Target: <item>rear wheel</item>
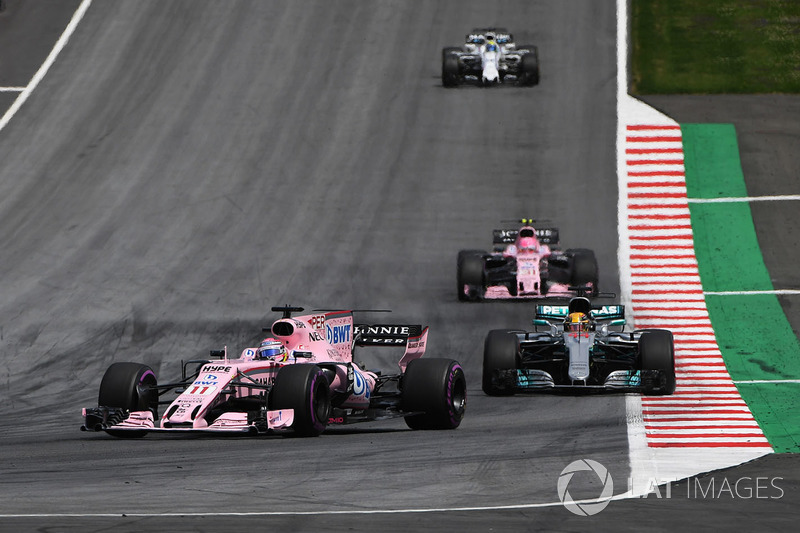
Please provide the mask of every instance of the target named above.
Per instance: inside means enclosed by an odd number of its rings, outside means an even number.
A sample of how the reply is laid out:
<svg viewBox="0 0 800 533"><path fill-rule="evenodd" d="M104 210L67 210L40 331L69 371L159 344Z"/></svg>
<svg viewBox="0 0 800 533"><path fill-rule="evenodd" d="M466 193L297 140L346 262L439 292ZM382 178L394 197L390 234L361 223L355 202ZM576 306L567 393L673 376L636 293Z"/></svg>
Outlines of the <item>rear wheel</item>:
<svg viewBox="0 0 800 533"><path fill-rule="evenodd" d="M496 370L516 370L519 365L519 341L516 333L511 330L491 330L485 339L482 375L482 390L489 396L505 396L514 394L514 384L508 384L498 383L496 377Z"/></svg>
<svg viewBox="0 0 800 533"><path fill-rule="evenodd" d="M598 276L598 267L596 258L593 251L588 249L571 249L566 252L572 256L571 262L572 266L570 284L574 286L582 286L590 283L593 284L593 292L597 292Z"/></svg>
<svg viewBox="0 0 800 533"><path fill-rule="evenodd" d="M154 421L158 416L158 404L157 379L155 374L149 366L143 364L127 362L113 363L106 371L101 381L98 399L98 406L122 409L130 411L143 411L150 410L153 414ZM108 429L107 433L114 436L126 438L135 438L144 436L148 431L129 431Z"/></svg>
<svg viewBox="0 0 800 533"><path fill-rule="evenodd" d="M484 261L483 256L485 252L477 250L463 250L458 253L457 266L458 299L462 301L473 300L477 300L482 297L485 286ZM469 287L465 293L465 286Z"/></svg>
<svg viewBox="0 0 800 533"><path fill-rule="evenodd" d="M654 395L669 395L675 392L676 384L676 379L674 365L674 352L673 333L667 330L654 329L644 331L639 340L639 362L642 370L659 370L663 378L660 383L655 381L645 383L645 394Z"/></svg>
<svg viewBox="0 0 800 533"><path fill-rule="evenodd" d="M407 424L411 429L456 429L460 424L464 415L466 404L466 382L463 369L457 361L437 358L429 359L421 358L410 361L402 378L402 404L403 410L422 413L404 417Z"/></svg>
<svg viewBox="0 0 800 533"><path fill-rule="evenodd" d="M294 409L294 420L292 428L298 436L317 436L323 432L328 423L330 410L330 393L329 384L323 370L316 365L304 364L292 364L281 367L276 376L275 382L270 394L270 410Z"/></svg>

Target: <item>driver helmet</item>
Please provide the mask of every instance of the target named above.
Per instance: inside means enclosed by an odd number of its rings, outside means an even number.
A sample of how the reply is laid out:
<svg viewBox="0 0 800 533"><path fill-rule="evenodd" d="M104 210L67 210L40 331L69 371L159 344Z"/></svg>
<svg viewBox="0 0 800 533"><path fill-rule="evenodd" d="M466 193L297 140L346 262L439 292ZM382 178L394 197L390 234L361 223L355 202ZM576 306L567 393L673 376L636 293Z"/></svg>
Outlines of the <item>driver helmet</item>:
<svg viewBox="0 0 800 533"><path fill-rule="evenodd" d="M262 341L260 346L258 349L258 353L257 357L260 359L272 359L276 361L286 361L288 357L284 345L279 341L273 338L267 338Z"/></svg>
<svg viewBox="0 0 800 533"><path fill-rule="evenodd" d="M539 251L539 242L535 235L535 231L531 228L523 228L519 231L518 238L519 250L535 251Z"/></svg>
<svg viewBox="0 0 800 533"><path fill-rule="evenodd" d="M589 318L585 313L579 312L574 312L567 315L564 324L564 330L570 332L584 333L590 331L590 323Z"/></svg>
<svg viewBox="0 0 800 533"><path fill-rule="evenodd" d="M497 47L495 44L491 43L489 43L486 47L486 51L497 51Z"/></svg>

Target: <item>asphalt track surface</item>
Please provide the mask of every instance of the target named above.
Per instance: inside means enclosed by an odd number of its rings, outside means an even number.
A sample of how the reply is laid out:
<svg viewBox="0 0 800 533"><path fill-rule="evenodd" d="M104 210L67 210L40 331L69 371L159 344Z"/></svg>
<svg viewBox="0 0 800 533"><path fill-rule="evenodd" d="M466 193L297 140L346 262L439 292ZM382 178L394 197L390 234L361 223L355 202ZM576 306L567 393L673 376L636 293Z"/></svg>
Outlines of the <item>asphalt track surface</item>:
<svg viewBox="0 0 800 533"><path fill-rule="evenodd" d="M629 470L623 396L486 398L479 388L482 339L490 328L526 326L533 305L517 303L461 304L455 298L455 256L459 249L487 246L498 220L523 216L547 218L560 228L564 245L596 249L603 290L617 291L616 234L614 2L590 0L561 2L143 2L95 1L51 71L0 136L0 294L2 366L0 513L109 513L105 516L0 519L0 529L68 531L137 530L212 531L234 527L346 530L541 530L620 529L644 505L646 526L661 530L660 512L671 520L709 521L708 502L619 502L590 519L573 516L557 503L556 483L560 471L574 459L591 458L607 466L622 493ZM468 413L460 429L448 432L411 432L400 420L333 430L316 439L149 436L132 442L78 432L80 407L93 405L102 372L112 361L143 361L166 380L178 373L179 362L227 344L235 350L258 341L260 328L275 318L267 308L284 302L307 307L392 308L391 322L425 323L431 327L429 354L457 358L466 369L469 387ZM543 82L534 88L444 90L439 81L440 49L459 42L471 27L495 23L508 26L521 41L539 45ZM42 8L30 2L10 5L4 16L21 35L65 25L78 2L54 2L36 18L26 10ZM40 64L49 47L28 47L0 64L5 72ZM452 508L556 503L552 508L446 511ZM429 513L331 515L326 512L443 509ZM400 354L389 352L368 362L389 369ZM741 514L761 519L761 500L749 511L737 500ZM225 516L218 513L287 512L277 516ZM23 74L3 84L24 85L30 77ZM787 498L770 502L791 513ZM54 25L35 26L51 16Z"/></svg>
<svg viewBox="0 0 800 533"><path fill-rule="evenodd" d="M617 291L616 236L614 1L536 3L524 2L95 2L44 80L2 134L0 201L2 365L5 475L0 483L4 513L190 513L441 508L557 502L556 480L569 461L588 456L606 465L617 480L628 477L627 439L623 396L491 399L479 392L482 341L489 328L526 326L531 318L532 304L462 304L455 299L455 259L458 249L488 246L499 220L527 216L552 220L566 246L596 249L603 290ZM154 435L133 442L78 432L80 407L94 405L101 375L110 362L130 360L149 363L163 380L177 375L180 361L226 345L236 350L254 343L272 318L268 307L287 303L313 308L391 308L390 321L429 324L429 354L461 360L469 381L468 417L457 431L416 433L399 420L332 431L316 439L173 438ZM469 28L490 23L508 24L522 41L539 45L543 83L534 88L444 90L439 83L441 48L461 42ZM8 528L46 523L83 530L107 528L109 518L3 519ZM369 362L390 369L400 355L390 350ZM190 519L197 528L231 518ZM371 523L363 517L346 517L358 529Z"/></svg>

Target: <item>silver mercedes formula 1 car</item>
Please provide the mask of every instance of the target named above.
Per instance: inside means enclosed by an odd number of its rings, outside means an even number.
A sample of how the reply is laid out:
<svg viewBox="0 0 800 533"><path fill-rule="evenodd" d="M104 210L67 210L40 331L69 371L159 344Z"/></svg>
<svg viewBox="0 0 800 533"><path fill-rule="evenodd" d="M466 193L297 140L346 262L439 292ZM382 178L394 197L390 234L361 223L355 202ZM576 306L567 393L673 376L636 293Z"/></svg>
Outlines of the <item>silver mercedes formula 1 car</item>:
<svg viewBox="0 0 800 533"><path fill-rule="evenodd" d="M669 330L657 329L625 331L624 305L593 306L587 298L577 297L570 300L569 305L537 305L533 332L513 330L491 330L485 340L482 379L482 389L487 395L500 396L523 392L553 391L564 389L575 391L606 391L640 392L650 395L668 395L674 392L676 384L674 361L673 335ZM539 327L545 327L548 331L539 331Z"/></svg>

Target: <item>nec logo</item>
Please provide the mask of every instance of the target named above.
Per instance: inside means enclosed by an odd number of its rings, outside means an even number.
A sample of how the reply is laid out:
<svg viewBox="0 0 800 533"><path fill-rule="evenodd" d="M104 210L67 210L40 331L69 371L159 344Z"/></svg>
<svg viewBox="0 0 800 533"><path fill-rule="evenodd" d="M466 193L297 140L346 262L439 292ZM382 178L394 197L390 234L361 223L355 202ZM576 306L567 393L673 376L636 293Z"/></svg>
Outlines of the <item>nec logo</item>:
<svg viewBox="0 0 800 533"><path fill-rule="evenodd" d="M331 344L338 344L351 341L351 325L349 324L335 326L327 325L325 326L326 334L326 340Z"/></svg>

